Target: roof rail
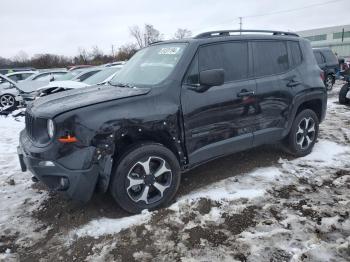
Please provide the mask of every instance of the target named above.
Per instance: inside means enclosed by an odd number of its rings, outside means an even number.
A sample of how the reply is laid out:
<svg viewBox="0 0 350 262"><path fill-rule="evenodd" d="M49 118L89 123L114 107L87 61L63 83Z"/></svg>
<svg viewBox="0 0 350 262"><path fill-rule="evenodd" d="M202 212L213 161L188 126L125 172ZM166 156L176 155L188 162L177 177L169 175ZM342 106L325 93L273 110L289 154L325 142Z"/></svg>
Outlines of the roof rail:
<svg viewBox="0 0 350 262"><path fill-rule="evenodd" d="M195 39L202 38L218 37L223 36L227 36L238 35L236 34L230 34L233 33L241 33L239 34L246 33L263 33L275 35L286 36L292 36L299 37L299 35L295 33L291 32L278 31L264 30L221 30L219 31L215 31L205 32L198 35L194 37Z"/></svg>

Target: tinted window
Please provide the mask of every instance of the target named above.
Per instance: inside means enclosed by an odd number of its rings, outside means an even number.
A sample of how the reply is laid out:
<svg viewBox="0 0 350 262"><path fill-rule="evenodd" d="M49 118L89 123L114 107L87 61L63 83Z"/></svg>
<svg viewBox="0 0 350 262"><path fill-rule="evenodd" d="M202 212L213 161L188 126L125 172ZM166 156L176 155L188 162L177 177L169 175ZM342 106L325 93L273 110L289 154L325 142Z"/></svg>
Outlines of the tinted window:
<svg viewBox="0 0 350 262"><path fill-rule="evenodd" d="M298 42L294 42L292 41L288 44L290 44L290 48L291 54L292 64L293 66L297 66L297 65L301 64L302 60L302 55L299 44Z"/></svg>
<svg viewBox="0 0 350 262"><path fill-rule="evenodd" d="M224 69L225 73L225 82L237 80L244 79L248 77L248 44L245 42L233 42L229 43L225 43L206 46L199 48L198 65L198 70L203 71L211 69Z"/></svg>
<svg viewBox="0 0 350 262"><path fill-rule="evenodd" d="M334 64L338 64L338 60L337 58L331 50L327 50L323 52L323 54L327 62L327 63Z"/></svg>
<svg viewBox="0 0 350 262"><path fill-rule="evenodd" d="M314 52L315 57L318 64L323 64L325 62L323 57L321 53L319 52Z"/></svg>
<svg viewBox="0 0 350 262"><path fill-rule="evenodd" d="M254 67L255 75L258 76L272 75L274 74L281 73L288 70L289 66L287 48L285 42L279 41L258 41L251 43L253 44L254 60Z"/></svg>

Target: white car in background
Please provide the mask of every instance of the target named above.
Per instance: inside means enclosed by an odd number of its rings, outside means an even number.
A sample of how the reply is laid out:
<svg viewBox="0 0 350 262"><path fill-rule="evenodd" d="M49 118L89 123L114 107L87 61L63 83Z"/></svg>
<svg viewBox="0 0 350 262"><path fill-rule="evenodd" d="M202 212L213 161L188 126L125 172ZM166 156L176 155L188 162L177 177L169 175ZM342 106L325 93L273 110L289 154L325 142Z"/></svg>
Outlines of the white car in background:
<svg viewBox="0 0 350 262"><path fill-rule="evenodd" d="M22 99L19 95L19 91L16 82L12 80L8 77L0 74L0 106L1 108L10 107L8 108L14 107L19 104L22 100Z"/></svg>
<svg viewBox="0 0 350 262"><path fill-rule="evenodd" d="M16 82L22 81L26 79L32 75L38 73L38 71L17 71L19 72L14 72L6 74L7 77Z"/></svg>
<svg viewBox="0 0 350 262"><path fill-rule="evenodd" d="M106 83L112 79L118 72L122 67L122 65L118 65L116 66L107 67L103 68L100 68L100 71L82 81L74 81L70 80L66 81L58 81L50 82L48 85L38 88L36 94L37 97L45 96L51 94L68 90L73 89L82 88L94 85L101 85Z"/></svg>

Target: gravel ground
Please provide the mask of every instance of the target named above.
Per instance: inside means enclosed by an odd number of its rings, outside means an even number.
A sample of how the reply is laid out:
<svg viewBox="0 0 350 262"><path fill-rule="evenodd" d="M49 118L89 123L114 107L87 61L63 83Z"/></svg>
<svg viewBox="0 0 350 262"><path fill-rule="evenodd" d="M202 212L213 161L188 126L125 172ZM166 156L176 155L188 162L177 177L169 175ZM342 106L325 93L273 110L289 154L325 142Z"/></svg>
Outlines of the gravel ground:
<svg viewBox="0 0 350 262"><path fill-rule="evenodd" d="M0 261L186 261L350 261L350 193L350 108L336 103L340 86L339 82L329 96L327 119L321 124L319 140L312 154L303 158L295 159L283 153L278 146L264 146L216 160L184 174L177 198L171 206L160 210L131 216L120 209L108 195L95 195L90 203L83 206L75 204L48 190L40 183L32 184L29 173L22 173L17 160L16 149L19 131L23 128L23 119L0 118L0 197Z"/></svg>

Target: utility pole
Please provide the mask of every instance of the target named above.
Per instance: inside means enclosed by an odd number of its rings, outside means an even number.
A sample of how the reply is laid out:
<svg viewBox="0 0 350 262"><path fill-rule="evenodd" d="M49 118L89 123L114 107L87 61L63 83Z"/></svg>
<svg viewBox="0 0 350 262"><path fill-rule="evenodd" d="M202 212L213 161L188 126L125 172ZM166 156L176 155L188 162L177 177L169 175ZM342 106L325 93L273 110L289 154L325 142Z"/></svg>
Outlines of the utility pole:
<svg viewBox="0 0 350 262"><path fill-rule="evenodd" d="M112 43L112 55L114 59L114 45Z"/></svg>
<svg viewBox="0 0 350 262"><path fill-rule="evenodd" d="M240 32L242 29L242 17L239 17L239 18L240 23L239 21L240 28ZM242 32L239 33L242 34Z"/></svg>

